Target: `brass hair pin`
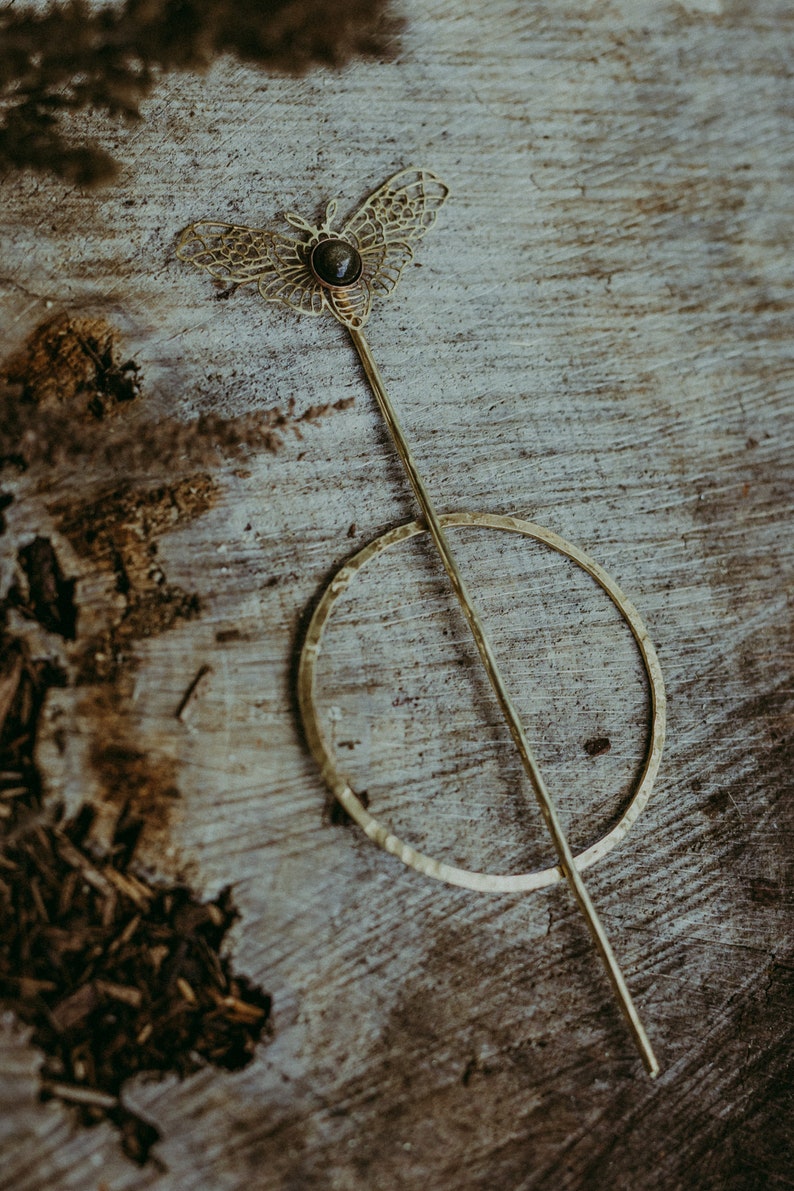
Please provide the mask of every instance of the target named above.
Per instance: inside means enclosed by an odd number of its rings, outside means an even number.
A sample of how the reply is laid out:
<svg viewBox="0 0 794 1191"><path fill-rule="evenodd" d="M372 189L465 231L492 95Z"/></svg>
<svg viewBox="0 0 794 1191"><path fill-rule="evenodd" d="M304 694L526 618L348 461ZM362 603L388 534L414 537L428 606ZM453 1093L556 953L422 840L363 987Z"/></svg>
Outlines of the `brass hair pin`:
<svg viewBox="0 0 794 1191"><path fill-rule="evenodd" d="M363 333L375 297L391 294L413 253L413 246L432 226L449 193L446 185L430 171L411 168L401 171L374 192L338 231L333 228L338 204L331 202L319 227L291 213L285 217L301 239L262 229L216 222L198 222L184 230L176 255L226 283L256 284L262 297L315 317L328 311L347 328L424 518L388 531L362 549L337 572L325 589L309 625L299 662L298 697L307 740L325 781L339 802L374 842L420 872L454 885L485 892L523 892L566 879L582 912L648 1073L654 1078L660 1068L613 951L580 873L603 856L625 835L647 801L661 758L665 728L665 690L656 654L638 614L610 577L590 557L546 528L512 517L478 513L437 514ZM315 700L315 673L324 629L340 595L373 556L421 532L430 534L464 614L489 680L537 800L558 857L557 867L528 873L497 875L460 869L414 850L371 816L340 770L321 728ZM619 611L636 641L650 688L651 726L644 762L631 799L618 823L592 847L574 857L481 621L444 532L446 528L470 524L537 539L577 564L595 580Z"/></svg>

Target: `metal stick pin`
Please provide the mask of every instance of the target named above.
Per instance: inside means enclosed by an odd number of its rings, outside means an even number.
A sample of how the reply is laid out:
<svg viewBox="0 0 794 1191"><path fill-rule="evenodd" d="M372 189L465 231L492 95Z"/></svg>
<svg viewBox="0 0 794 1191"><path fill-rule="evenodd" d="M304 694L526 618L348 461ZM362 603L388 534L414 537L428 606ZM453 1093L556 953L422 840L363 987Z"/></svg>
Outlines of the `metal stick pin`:
<svg viewBox="0 0 794 1191"><path fill-rule="evenodd" d="M474 889L500 891L534 888L564 877L584 917L649 1076L656 1077L660 1068L609 941L579 871L600 857L624 835L644 804L659 765L665 728L664 686L655 653L636 611L610 578L583 553L547 530L516 519L480 514L437 514L363 332L374 296L390 294L413 255L412 245L431 227L449 192L445 184L429 171L409 168L391 178L338 230L332 229L337 203L330 203L319 228L290 213L285 219L304 236L299 239L263 229L213 222L199 222L185 229L176 255L227 283L256 284L262 297L317 316L328 310L347 328L419 505L424 521L390 531L361 551L340 570L328 586L309 627L301 656L297 689L308 742L330 789L374 841L417 869L445 881ZM503 877L467 872L418 853L370 816L337 766L322 732L314 701L314 679L322 632L336 598L373 554L418 532L429 532L467 621L491 685L535 795L558 857L558 868L540 873ZM601 585L626 620L636 640L650 684L652 711L651 737L641 777L630 804L616 828L585 853L574 856L512 700L506 688L494 652L451 549L444 527L453 524L478 524L533 536L577 562Z"/></svg>

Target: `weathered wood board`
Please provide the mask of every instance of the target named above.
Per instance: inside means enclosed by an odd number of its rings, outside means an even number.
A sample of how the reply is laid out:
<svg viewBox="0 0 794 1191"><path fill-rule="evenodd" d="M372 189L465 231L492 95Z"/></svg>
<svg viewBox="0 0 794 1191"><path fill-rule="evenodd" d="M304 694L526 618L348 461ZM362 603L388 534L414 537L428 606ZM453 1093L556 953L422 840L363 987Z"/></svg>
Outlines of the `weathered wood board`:
<svg viewBox="0 0 794 1191"><path fill-rule="evenodd" d="M167 76L135 128L96 126L125 165L121 185L87 194L33 175L3 181L0 301L5 356L56 313L108 321L141 369L141 396L100 423L82 417L53 449L44 415L25 471L7 467L1 596L10 588L18 551L37 536L51 540L65 575L76 579L77 637L73 644L14 613L13 625L36 656L58 657L71 677L44 705L36 756L49 802L94 800L109 821L112 747L148 760L151 802L138 860L157 879L185 878L207 898L230 884L241 915L231 941L235 968L273 995L272 1033L244 1070L133 1081L123 1095L163 1133L147 1166L130 1163L109 1123L82 1129L65 1106L37 1102L37 1055L9 1016L2 1023L3 1185L14 1191L446 1188L761 1188L791 1186L791 563L794 155L791 9L778 3L445 4L404 4L406 26L393 61L277 79L223 60L204 77ZM447 888L407 870L328 814L324 789L302 742L294 705L294 661L304 615L335 566L380 530L415 513L343 329L328 319L299 318L241 289L227 298L173 257L178 232L197 217L273 226L286 208L312 219L335 194L347 209L406 164L434 169L454 192L393 298L374 312L368 337L441 508L516 513L552 528L596 557L638 606L658 648L669 695L669 735L657 791L630 836L587 880L663 1065L658 1081L646 1080L569 894L561 885L528 897L489 897ZM376 811L419 846L469 866L504 872L549 863L549 846L432 558L420 545L386 557L350 591L327 642L320 694L330 731ZM623 806L641 758L648 707L632 642L592 584L536 547L462 533L456 537L573 843L591 843ZM108 551L89 542L90 523L123 534L133 593L142 608L155 589L197 597L195 611L112 635L133 597L119 590ZM174 711L200 667L211 666L182 719ZM104 635L118 656L87 661L81 649ZM287 411L276 443L258 411Z"/></svg>

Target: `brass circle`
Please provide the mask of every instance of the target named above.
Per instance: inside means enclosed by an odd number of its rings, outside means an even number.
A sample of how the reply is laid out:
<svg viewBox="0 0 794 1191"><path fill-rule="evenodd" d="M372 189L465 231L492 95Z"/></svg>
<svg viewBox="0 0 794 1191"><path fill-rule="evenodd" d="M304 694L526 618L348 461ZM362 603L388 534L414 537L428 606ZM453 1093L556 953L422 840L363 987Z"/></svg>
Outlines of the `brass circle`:
<svg viewBox="0 0 794 1191"><path fill-rule="evenodd" d="M418 871L455 886L486 892L524 892L550 885L564 879L560 866L519 874L491 874L468 870L439 861L406 844L371 815L337 767L336 760L321 731L315 699L315 676L323 632L337 600L370 559L395 545L427 531L423 522L415 521L392 528L366 545L341 567L326 586L310 622L301 651L298 672L298 699L308 745L331 792L372 841ZM627 833L648 800L661 759L666 721L664 685L657 655L637 611L606 572L578 548L549 530L519 518L482 513L450 513L439 517L442 527L475 526L508 531L538 540L579 565L603 589L629 627L637 645L647 676L651 699L651 731L641 773L629 803L617 824L594 844L574 857L578 871L587 868L607 854Z"/></svg>

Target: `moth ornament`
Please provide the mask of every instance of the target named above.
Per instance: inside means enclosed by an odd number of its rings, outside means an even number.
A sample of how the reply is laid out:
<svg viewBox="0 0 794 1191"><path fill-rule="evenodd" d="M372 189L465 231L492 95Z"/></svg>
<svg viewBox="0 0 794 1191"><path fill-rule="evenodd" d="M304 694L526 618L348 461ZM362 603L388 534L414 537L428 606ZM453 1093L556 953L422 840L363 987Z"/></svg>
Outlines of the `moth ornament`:
<svg viewBox="0 0 794 1191"><path fill-rule="evenodd" d="M438 176L424 169L407 168L394 176L373 193L353 216L336 231L333 226L339 205L335 199L328 204L322 224L315 226L293 212L285 215L286 222L305 235L300 239L271 230L211 221L196 222L185 229L176 251L179 259L206 270L218 280L239 285L256 284L262 298L283 304L300 313L317 316L327 310L350 330L360 330L368 321L374 296L391 294L407 264L413 259L413 246L434 224L437 213L450 191Z"/></svg>

